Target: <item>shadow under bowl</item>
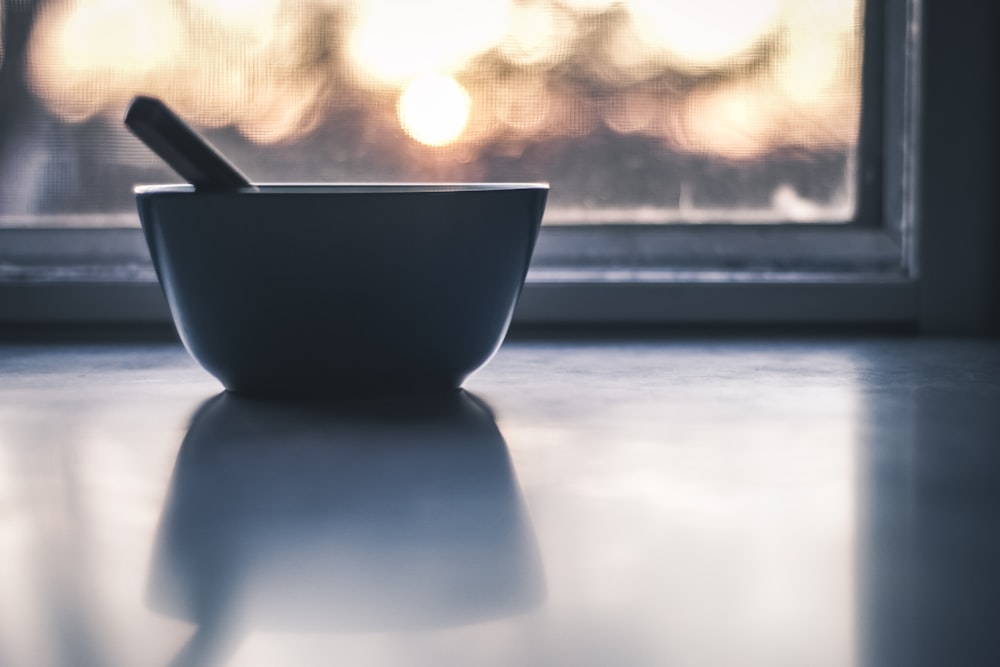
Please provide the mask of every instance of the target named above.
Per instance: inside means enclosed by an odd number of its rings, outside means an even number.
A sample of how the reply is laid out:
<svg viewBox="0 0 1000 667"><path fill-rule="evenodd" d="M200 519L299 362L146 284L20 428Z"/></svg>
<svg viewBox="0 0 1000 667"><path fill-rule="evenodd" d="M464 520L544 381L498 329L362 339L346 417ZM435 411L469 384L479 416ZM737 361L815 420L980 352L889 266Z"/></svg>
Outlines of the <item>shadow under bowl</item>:
<svg viewBox="0 0 1000 667"><path fill-rule="evenodd" d="M151 257L179 335L192 356L231 392L259 396L371 395L432 392L456 389L496 352L506 332L530 262L548 192L545 184L407 184L399 185L262 185L259 190L222 193L197 192L190 186L147 186L135 188L139 213Z"/></svg>

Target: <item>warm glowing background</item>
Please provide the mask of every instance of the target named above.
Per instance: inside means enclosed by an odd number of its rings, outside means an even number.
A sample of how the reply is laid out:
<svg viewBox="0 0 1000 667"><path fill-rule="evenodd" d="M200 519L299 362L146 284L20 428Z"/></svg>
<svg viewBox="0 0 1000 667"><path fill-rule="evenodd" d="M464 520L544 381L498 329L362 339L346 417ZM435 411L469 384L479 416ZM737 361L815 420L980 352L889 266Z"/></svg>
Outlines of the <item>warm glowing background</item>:
<svg viewBox="0 0 1000 667"><path fill-rule="evenodd" d="M115 128L133 94L158 95L210 135L257 180L524 180L545 179L553 183L554 218L569 221L700 219L736 211L735 219L812 219L849 217L853 209L853 156L859 128L862 16L861 0L158 0L47 0L36 13L24 60L25 83L49 115L70 126ZM102 160L131 166L134 174L154 173L158 165L120 137L95 148Z"/></svg>

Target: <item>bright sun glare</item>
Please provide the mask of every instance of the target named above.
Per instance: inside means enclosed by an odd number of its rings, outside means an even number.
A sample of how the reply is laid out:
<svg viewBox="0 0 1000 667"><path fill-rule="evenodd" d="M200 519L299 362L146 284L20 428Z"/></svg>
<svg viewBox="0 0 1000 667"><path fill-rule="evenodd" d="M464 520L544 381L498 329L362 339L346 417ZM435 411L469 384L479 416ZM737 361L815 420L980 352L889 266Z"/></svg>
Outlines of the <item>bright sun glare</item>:
<svg viewBox="0 0 1000 667"><path fill-rule="evenodd" d="M414 139L429 146L441 146L451 143L462 134L468 120L471 104L471 99L467 91L452 77L439 74L425 74L415 79L405 89L398 101L398 112L403 129Z"/></svg>

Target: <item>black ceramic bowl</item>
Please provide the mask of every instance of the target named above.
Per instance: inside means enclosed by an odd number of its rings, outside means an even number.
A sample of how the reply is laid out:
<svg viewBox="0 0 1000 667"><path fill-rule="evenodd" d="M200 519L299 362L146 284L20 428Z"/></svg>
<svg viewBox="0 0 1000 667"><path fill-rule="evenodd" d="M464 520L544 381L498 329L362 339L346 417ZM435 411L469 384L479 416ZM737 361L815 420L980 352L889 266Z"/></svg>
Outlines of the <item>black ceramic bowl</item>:
<svg viewBox="0 0 1000 667"><path fill-rule="evenodd" d="M398 394L456 389L497 350L504 336L528 268L548 192L545 184L437 184L433 185L264 185L257 191L222 193L196 192L189 186L145 186L136 188L138 210L152 259L180 336L194 358L232 392L261 396Z"/></svg>

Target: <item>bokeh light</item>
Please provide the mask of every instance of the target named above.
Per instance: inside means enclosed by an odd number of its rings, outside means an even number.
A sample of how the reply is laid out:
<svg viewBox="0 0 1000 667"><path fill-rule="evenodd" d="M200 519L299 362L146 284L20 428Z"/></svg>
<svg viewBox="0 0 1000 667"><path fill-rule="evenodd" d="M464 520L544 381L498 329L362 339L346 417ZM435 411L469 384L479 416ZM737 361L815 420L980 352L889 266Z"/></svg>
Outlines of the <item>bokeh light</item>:
<svg viewBox="0 0 1000 667"><path fill-rule="evenodd" d="M782 0L628 0L627 5L639 38L655 57L661 53L670 60L673 66L686 69L705 70L735 65L777 30L782 14Z"/></svg>
<svg viewBox="0 0 1000 667"><path fill-rule="evenodd" d="M823 191L823 197L842 197L860 127L863 0L429 0L418 3L377 0L40 0L25 59L26 84L48 112L71 126L101 121L114 126L135 94L159 96L199 128L218 131L272 151L285 162L327 177L412 178L552 180L554 193L611 199L639 189L646 201L687 197L655 179L678 178L692 159L750 168L772 161L785 170L759 193L738 196L763 206L789 192ZM600 189L597 185L645 165L644 185ZM821 188L797 184L795 163L825 169ZM717 183L703 197L739 198ZM575 190L559 183L563 172L572 175Z"/></svg>
<svg viewBox="0 0 1000 667"><path fill-rule="evenodd" d="M575 26L571 14L540 3L534 4L517 4L511 7L509 15L509 29L500 47L500 54L507 61L518 66L542 66L551 67L571 56L571 48L575 35Z"/></svg>
<svg viewBox="0 0 1000 667"><path fill-rule="evenodd" d="M432 71L452 73L463 70L472 58L486 52L500 42L506 33L508 8L507 0L430 0L402 3L397 0L369 0L359 5L360 18L350 34L349 49L355 66L361 75L373 77L376 81L398 85L418 74Z"/></svg>
<svg viewBox="0 0 1000 667"><path fill-rule="evenodd" d="M419 77L410 83L401 95L398 106L399 117L403 128L411 137L428 146L441 146L450 143L460 136L465 128L469 115L471 100L466 90L454 79L448 76L437 74L427 74Z"/></svg>
<svg viewBox="0 0 1000 667"><path fill-rule="evenodd" d="M419 77L435 73L465 80L477 105L492 105L489 119L478 118L476 138L484 144L565 135L564 127L546 120L556 101L574 107L573 117L602 117L613 132L647 135L681 150L733 159L754 158L792 144L813 149L849 146L855 139L860 101L860 19L856 0L621 0L477 0L435 0L404 4L393 0L314 0L305 4L271 0L192 0L185 13L171 0L50 0L43 8L34 31L28 71L33 88L52 110L73 122L121 110L134 93L160 94L203 127L235 126L249 139L262 144L300 140L324 121L330 105L347 98L372 107L397 98ZM399 117L400 128L413 138L416 131Z"/></svg>

